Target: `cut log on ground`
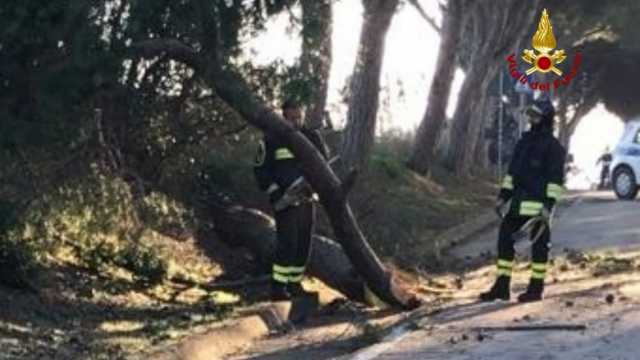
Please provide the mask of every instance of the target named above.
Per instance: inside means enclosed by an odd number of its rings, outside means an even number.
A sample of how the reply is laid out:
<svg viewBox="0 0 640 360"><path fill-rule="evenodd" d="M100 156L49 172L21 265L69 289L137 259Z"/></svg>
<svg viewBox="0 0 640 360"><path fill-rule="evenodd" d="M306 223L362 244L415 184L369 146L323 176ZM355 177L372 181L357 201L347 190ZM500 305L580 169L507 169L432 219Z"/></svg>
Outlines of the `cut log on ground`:
<svg viewBox="0 0 640 360"><path fill-rule="evenodd" d="M249 249L263 265L272 263L277 240L274 221L271 217L258 210L237 206L233 206L224 208L211 204L208 210L215 223L215 228L219 235L231 246L241 246ZM317 278L332 288L340 292L352 301L365 302L364 291L364 281L357 273L341 246L333 240L318 235L314 235L312 247L312 254L308 266L308 274Z"/></svg>

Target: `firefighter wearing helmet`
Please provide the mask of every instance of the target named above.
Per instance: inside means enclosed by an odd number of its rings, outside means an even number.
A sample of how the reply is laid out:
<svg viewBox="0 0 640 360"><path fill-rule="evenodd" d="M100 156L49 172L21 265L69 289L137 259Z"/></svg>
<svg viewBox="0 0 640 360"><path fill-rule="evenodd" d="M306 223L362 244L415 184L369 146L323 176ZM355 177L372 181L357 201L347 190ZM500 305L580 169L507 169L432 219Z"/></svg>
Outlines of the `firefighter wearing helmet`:
<svg viewBox="0 0 640 360"><path fill-rule="evenodd" d="M530 123L530 128L518 142L506 176L503 180L497 202L496 208L503 218L499 232L498 244L497 277L490 290L480 295L481 301L509 300L511 277L514 262L516 234L526 227L531 227L531 273L528 289L517 297L519 302L538 301L542 299L550 247L550 223L554 207L562 194L564 182L565 149L553 135L554 108L551 102L545 99L536 101L524 111Z"/></svg>

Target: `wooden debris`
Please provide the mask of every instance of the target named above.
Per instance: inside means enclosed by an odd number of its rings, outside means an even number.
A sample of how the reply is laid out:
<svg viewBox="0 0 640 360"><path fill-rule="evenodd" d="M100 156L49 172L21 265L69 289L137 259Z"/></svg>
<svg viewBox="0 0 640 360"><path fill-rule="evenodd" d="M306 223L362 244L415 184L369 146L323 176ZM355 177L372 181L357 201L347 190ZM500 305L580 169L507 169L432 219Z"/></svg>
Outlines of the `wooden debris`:
<svg viewBox="0 0 640 360"><path fill-rule="evenodd" d="M511 331L583 331L587 329L587 326L583 324L550 324L546 325L530 325L508 326L484 327L473 328L473 330L482 332Z"/></svg>

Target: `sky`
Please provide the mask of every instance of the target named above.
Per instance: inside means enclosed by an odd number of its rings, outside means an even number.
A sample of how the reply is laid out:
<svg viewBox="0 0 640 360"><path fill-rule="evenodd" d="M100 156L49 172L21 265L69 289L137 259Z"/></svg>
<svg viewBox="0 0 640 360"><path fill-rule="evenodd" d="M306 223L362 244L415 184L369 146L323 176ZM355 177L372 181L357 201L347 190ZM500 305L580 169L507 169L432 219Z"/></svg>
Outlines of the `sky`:
<svg viewBox="0 0 640 360"><path fill-rule="evenodd" d="M411 6L404 6L394 17L386 39L386 49L381 78L381 86L389 89L391 118L383 120L384 129L396 128L406 131L412 131L418 126L427 105L427 97L434 71L439 43L439 36ZM363 9L360 1L352 0L339 0L334 5L333 61L331 71L328 104L334 124L339 125L346 116L346 108L341 102L339 91L344 87L346 79L353 71L357 50ZM574 188L584 188L589 186L589 182L596 181L598 172L595 162L606 146L614 148L617 141L622 134L623 126L621 120L599 105L583 119L571 140L570 152L574 154L575 164L583 172L568 183ZM269 22L268 31L247 42L247 49L253 49L252 61L259 63L268 63L276 59L281 59L288 63L293 63L300 53L301 42L299 36L287 34L290 23L288 15L283 15ZM457 103L457 94L464 79L464 72L457 70L446 115L451 116ZM441 14L436 1L422 0L421 3L429 15L435 18L437 23L441 23ZM562 39L558 38L559 47L562 47ZM402 88L404 95L399 97Z"/></svg>

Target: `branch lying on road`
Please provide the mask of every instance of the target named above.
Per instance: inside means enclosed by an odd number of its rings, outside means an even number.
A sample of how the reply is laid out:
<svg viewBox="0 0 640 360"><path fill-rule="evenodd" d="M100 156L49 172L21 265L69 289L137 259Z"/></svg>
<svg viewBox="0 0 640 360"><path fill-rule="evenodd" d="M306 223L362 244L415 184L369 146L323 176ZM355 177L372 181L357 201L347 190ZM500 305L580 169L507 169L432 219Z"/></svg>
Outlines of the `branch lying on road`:
<svg viewBox="0 0 640 360"><path fill-rule="evenodd" d="M482 327L472 328L472 330L477 331L483 332L500 331L583 331L587 329L587 326L583 324L578 325L572 324L552 324L548 325L529 325L517 326L495 327Z"/></svg>

